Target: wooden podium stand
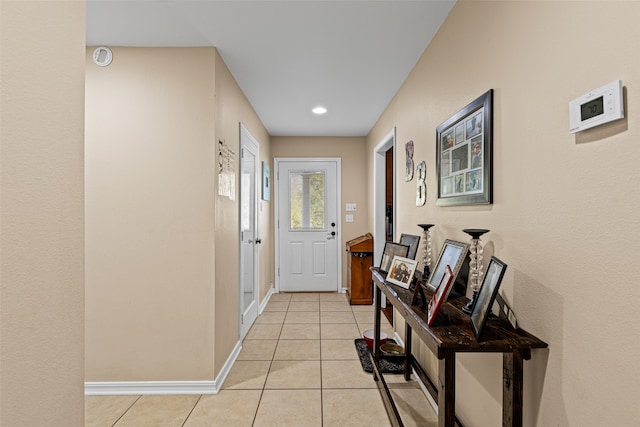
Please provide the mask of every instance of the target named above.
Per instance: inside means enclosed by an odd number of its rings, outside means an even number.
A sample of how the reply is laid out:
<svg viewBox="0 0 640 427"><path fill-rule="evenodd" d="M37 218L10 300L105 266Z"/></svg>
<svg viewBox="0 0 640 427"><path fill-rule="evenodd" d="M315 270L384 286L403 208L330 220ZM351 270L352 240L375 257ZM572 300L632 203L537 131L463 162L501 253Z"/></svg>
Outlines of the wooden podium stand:
<svg viewBox="0 0 640 427"><path fill-rule="evenodd" d="M373 288L372 277L370 269L372 265L373 253L373 236L369 233L346 242L346 250L349 254L348 259L348 284L347 295L351 305L371 305L373 302Z"/></svg>

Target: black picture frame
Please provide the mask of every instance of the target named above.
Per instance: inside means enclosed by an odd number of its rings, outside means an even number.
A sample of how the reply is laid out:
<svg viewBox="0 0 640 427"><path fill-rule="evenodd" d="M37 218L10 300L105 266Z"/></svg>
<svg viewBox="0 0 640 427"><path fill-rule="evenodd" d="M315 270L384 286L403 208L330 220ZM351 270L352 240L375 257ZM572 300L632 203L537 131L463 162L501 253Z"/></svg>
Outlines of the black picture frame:
<svg viewBox="0 0 640 427"><path fill-rule="evenodd" d="M379 269L383 272L387 273L392 263L394 256L405 257L409 250L409 246L397 243L391 242L386 242L380 264Z"/></svg>
<svg viewBox="0 0 640 427"><path fill-rule="evenodd" d="M419 246L420 240L420 236L412 235L403 233L400 237L400 244L409 246L409 250L406 256L408 258L415 260Z"/></svg>
<svg viewBox="0 0 640 427"><path fill-rule="evenodd" d="M486 323L487 319L491 313L492 306L495 300L502 280L507 267L507 265L496 257L492 256L487 266L482 283L477 296L475 302L470 318L473 331L477 339L479 339Z"/></svg>
<svg viewBox="0 0 640 427"><path fill-rule="evenodd" d="M454 283L463 266L463 265L468 258L469 244L449 239L446 239L442 247L437 261L425 285L428 288L432 291L435 291L441 280L446 270L446 265L449 265L454 275Z"/></svg>
<svg viewBox="0 0 640 427"><path fill-rule="evenodd" d="M490 89L437 127L436 136L437 206L443 206L485 204L493 204L493 89Z"/></svg>

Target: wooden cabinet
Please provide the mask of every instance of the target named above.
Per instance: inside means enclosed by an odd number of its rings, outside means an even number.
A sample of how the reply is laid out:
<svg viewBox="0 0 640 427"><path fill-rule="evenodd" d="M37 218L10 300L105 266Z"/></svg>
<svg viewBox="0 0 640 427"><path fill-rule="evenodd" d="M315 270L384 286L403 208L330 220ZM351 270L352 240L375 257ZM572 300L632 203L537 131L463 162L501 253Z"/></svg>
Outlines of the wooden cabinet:
<svg viewBox="0 0 640 427"><path fill-rule="evenodd" d="M373 285L370 267L372 266L373 252L373 236L369 233L346 242L346 249L348 253L348 283L347 294L350 304L355 305L369 305L373 303Z"/></svg>

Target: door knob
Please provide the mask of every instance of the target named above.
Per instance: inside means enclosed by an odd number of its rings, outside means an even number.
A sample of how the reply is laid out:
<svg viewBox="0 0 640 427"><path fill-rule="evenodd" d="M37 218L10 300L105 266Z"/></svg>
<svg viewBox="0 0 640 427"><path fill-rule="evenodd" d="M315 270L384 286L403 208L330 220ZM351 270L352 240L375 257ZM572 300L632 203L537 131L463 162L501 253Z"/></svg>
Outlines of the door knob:
<svg viewBox="0 0 640 427"><path fill-rule="evenodd" d="M334 232L333 230L331 233L332 236L335 236L336 234L335 230Z"/></svg>
<svg viewBox="0 0 640 427"><path fill-rule="evenodd" d="M261 244L261 238L256 238L255 241L256 244Z"/></svg>

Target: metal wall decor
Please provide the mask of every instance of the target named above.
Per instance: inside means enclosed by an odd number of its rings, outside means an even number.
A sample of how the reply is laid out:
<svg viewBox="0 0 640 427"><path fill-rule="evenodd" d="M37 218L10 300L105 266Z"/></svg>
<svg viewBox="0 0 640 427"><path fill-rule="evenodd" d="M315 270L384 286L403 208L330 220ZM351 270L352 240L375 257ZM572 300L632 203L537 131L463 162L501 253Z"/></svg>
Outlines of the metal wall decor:
<svg viewBox="0 0 640 427"><path fill-rule="evenodd" d="M493 142L492 127L492 106L493 90L491 89L469 104L457 113L436 128L436 156L438 191L437 206L484 204L492 204L492 146Z"/></svg>
<svg viewBox="0 0 640 427"><path fill-rule="evenodd" d="M414 167L413 154L414 156L414 144L412 140L409 140L405 145L406 158L405 165L405 181L408 182L413 179Z"/></svg>
<svg viewBox="0 0 640 427"><path fill-rule="evenodd" d="M427 193L426 180L426 165L425 161L421 161L416 167L416 206L424 206L426 202Z"/></svg>

